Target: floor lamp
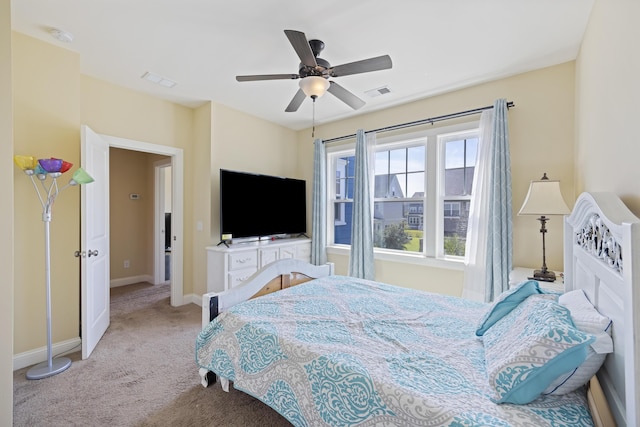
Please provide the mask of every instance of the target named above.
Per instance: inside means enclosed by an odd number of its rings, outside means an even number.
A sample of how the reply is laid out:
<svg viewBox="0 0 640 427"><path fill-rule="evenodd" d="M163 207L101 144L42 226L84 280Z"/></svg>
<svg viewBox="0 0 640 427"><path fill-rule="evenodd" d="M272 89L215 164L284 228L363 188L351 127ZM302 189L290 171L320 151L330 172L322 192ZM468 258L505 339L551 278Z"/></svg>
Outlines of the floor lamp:
<svg viewBox="0 0 640 427"><path fill-rule="evenodd" d="M562 196L558 180L549 180L545 172L539 181L531 181L528 193L518 215L540 215L538 219L541 224L540 232L542 236L542 267L538 270L534 270L534 274L530 279L552 282L556 280L555 273L547 268L546 262L545 245L546 223L549 219L546 215L565 215L571 213Z"/></svg>
<svg viewBox="0 0 640 427"><path fill-rule="evenodd" d="M71 360L66 357L53 358L52 353L51 322L50 263L50 224L52 217L52 207L58 194L68 187L93 182L93 178L81 168L77 169L68 183L64 187L59 187L57 179L71 168L72 164L61 159L50 158L37 160L31 156L15 155L14 162L30 178L43 208L42 219L44 223L45 239L45 268L46 302L47 340L47 360L34 366L28 370L26 375L27 379L40 379L52 376L64 371L71 365ZM36 182L36 178L41 183L42 191ZM48 176L51 180L47 181Z"/></svg>

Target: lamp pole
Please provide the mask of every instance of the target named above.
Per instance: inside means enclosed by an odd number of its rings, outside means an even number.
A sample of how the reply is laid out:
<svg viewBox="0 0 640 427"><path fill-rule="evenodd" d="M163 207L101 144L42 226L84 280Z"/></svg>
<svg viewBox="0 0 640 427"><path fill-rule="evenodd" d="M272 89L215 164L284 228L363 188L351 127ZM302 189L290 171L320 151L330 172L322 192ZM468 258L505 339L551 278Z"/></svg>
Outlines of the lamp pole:
<svg viewBox="0 0 640 427"><path fill-rule="evenodd" d="M70 186L92 183L94 179L85 171L81 168L77 169L67 185L58 188L57 178L72 167L71 163L54 158L36 160L33 156L14 155L14 162L31 180L42 207L42 219L44 223L45 241L45 275L46 299L47 347L47 360L30 368L26 374L26 379L41 379L55 375L69 368L72 361L66 357L53 358L52 349L51 303L50 241L50 225L52 217L52 206L59 193ZM38 178L44 190L44 198L33 176ZM52 178L51 182L48 187L45 183L48 175Z"/></svg>
<svg viewBox="0 0 640 427"><path fill-rule="evenodd" d="M51 207L58 193L56 179L54 176L51 188L56 188L55 193L46 198L46 203L43 202L43 210L42 219L44 223L45 241L45 274L46 296L46 312L47 334L47 360L34 366L27 371L26 376L27 379L42 379L59 373L69 368L71 364L71 360L66 357L59 357L54 359L52 353L51 303L50 242ZM33 181L33 174L31 178Z"/></svg>
<svg viewBox="0 0 640 427"><path fill-rule="evenodd" d="M548 270L546 263L546 254L545 239L545 235L547 231L546 227L546 223L548 219L546 216L542 215L538 219L541 223L540 232L542 236L542 247L543 251L542 255L543 261L541 269L534 272L534 277L539 278L545 280L555 280L555 273Z"/></svg>

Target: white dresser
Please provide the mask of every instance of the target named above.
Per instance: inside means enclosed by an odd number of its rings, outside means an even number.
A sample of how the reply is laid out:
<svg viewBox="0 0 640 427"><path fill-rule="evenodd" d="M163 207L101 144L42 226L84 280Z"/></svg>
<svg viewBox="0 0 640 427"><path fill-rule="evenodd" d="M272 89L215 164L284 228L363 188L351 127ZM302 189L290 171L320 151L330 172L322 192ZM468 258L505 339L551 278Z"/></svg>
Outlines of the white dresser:
<svg viewBox="0 0 640 427"><path fill-rule="evenodd" d="M311 240L306 238L291 238L293 239L269 240L232 244L228 247L224 245L206 247L207 253L207 292L222 292L240 284L248 278L260 268L276 260L288 258L295 258L310 262L311 252Z"/></svg>

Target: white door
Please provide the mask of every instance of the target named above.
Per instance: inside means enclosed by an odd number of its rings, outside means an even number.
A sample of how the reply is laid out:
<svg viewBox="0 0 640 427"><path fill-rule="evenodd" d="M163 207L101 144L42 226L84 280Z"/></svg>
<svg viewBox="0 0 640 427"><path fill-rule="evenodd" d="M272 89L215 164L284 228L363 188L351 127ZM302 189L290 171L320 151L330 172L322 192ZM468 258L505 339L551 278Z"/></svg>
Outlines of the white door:
<svg viewBox="0 0 640 427"><path fill-rule="evenodd" d="M81 304L82 358L87 359L105 332L110 322L110 284L109 257L110 253L109 240L109 143L84 124L81 128L81 167L96 180L92 183L81 186Z"/></svg>

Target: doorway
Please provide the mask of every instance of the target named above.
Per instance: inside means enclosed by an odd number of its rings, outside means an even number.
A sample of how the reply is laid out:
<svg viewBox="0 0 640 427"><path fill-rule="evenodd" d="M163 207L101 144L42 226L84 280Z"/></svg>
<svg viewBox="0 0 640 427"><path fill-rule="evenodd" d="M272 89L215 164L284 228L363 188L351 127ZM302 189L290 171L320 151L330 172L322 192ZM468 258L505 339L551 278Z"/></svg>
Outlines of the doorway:
<svg viewBox="0 0 640 427"><path fill-rule="evenodd" d="M109 147L168 156L171 161L171 207L171 232L172 238L170 271L172 279L170 283L171 291L170 302L172 306L183 305L183 206L184 158L182 149L94 133L88 126L82 125L81 130L81 166L92 173L97 185L81 187L81 246L83 253L87 250L89 255L81 257L81 315L82 359L88 358L109 325L109 297L110 285L109 274L110 264L108 244L109 233Z"/></svg>
<svg viewBox="0 0 640 427"><path fill-rule="evenodd" d="M145 153L163 155L167 157L154 163L154 197L156 201L154 209L154 271L153 284L165 283L165 252L164 248L165 234L165 219L164 212L167 208L171 213L170 231L171 247L171 254L169 268L171 276L171 306L178 306L183 304L182 262L182 245L181 232L183 228L182 218L182 192L175 190L182 187L183 176L180 172L182 168L182 150L123 138L101 135L103 139L109 143L109 147ZM166 208L167 198L170 206Z"/></svg>

